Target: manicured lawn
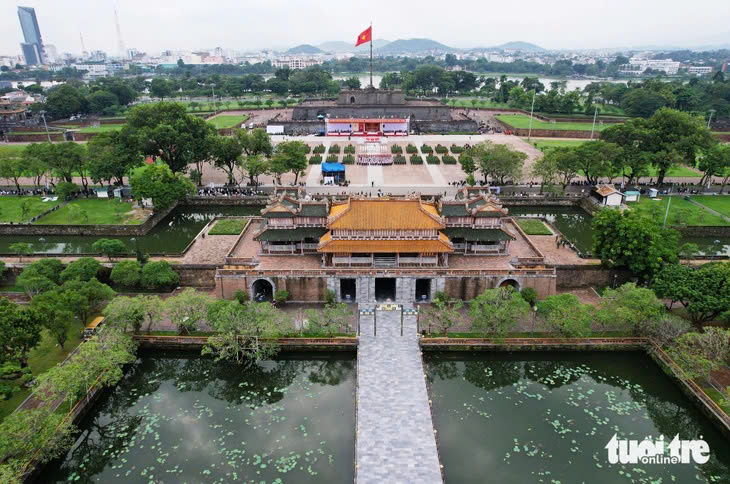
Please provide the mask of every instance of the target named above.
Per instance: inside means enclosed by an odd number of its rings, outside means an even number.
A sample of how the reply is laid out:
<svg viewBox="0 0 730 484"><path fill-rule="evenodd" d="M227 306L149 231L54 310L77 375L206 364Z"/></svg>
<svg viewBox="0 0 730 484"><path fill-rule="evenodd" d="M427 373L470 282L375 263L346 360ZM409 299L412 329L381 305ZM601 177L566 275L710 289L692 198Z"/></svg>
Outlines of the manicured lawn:
<svg viewBox="0 0 730 484"><path fill-rule="evenodd" d="M46 216L40 218L36 223L59 225L67 224L90 225L123 225L141 224L148 216L148 212L137 209L133 211L133 204L128 202L121 203L116 199L81 199L72 202Z"/></svg>
<svg viewBox="0 0 730 484"><path fill-rule="evenodd" d="M726 216L730 217L730 196L718 195L716 196L692 196L691 199L720 213Z"/></svg>
<svg viewBox="0 0 730 484"><path fill-rule="evenodd" d="M221 219L223 220L218 220L208 233L208 235L239 235L247 223L247 219Z"/></svg>
<svg viewBox="0 0 730 484"><path fill-rule="evenodd" d="M533 219L517 218L516 220L519 225L526 234L531 235L553 235L552 231L540 220Z"/></svg>
<svg viewBox="0 0 730 484"><path fill-rule="evenodd" d="M651 199L643 195L638 203L632 202L627 204L631 208L639 207L643 210L652 210L656 218L659 222L663 222L666 210L667 203L671 200L667 221L667 225L680 225L719 226L726 226L730 224L726 223L722 218L709 212L703 208L693 204L679 196L665 197L661 199ZM660 209L651 209L658 206Z"/></svg>
<svg viewBox="0 0 730 484"><path fill-rule="evenodd" d="M208 119L207 122L213 125L217 129L233 128L241 125L249 117L246 115L218 115L218 116Z"/></svg>
<svg viewBox="0 0 730 484"><path fill-rule="evenodd" d="M581 123L577 122L561 122L551 123L542 121L538 119L533 119L532 128L534 130L542 129L547 130L571 130L590 131L592 128L592 122ZM507 114L500 114L495 117L511 126L515 128L526 129L530 128L530 117L522 114L515 115ZM597 122L595 130L599 131L608 125L601 126Z"/></svg>
<svg viewBox="0 0 730 484"><path fill-rule="evenodd" d="M0 144L0 156L21 157L26 146L25 145Z"/></svg>
<svg viewBox="0 0 730 484"><path fill-rule="evenodd" d="M527 142L541 151L545 151L552 148L559 147L572 147L579 146L584 143L590 141L586 140L539 140L527 141L527 138L522 138L523 141Z"/></svg>
<svg viewBox="0 0 730 484"><path fill-rule="evenodd" d="M2 196L0 199L0 222L5 223L13 222L14 223L24 222L50 209L59 204L59 202L43 202L41 197L21 196L23 197L13 196ZM25 216L22 212L21 205L25 202L27 206Z"/></svg>
<svg viewBox="0 0 730 484"><path fill-rule="evenodd" d="M58 345L54 339L44 328L40 344L29 353L29 365L34 376L41 374L65 359L68 354L76 348L81 341L81 335L82 327L77 323L73 323L68 332L68 338L62 350ZM4 401L0 401L0 421L15 410L25 399L31 393L30 389L22 388L19 391L15 392L11 398Z"/></svg>
<svg viewBox="0 0 730 484"><path fill-rule="evenodd" d="M106 125L94 126L90 126L79 129L78 133L105 133L109 132L118 131L122 129L125 125L123 124L104 124Z"/></svg>

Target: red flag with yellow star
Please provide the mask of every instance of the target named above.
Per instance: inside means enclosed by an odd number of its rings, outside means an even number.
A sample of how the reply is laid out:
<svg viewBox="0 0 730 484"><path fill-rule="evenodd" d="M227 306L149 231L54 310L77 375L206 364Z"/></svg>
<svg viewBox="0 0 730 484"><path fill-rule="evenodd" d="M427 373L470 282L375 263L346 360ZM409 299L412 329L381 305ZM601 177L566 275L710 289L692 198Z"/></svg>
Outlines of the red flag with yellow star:
<svg viewBox="0 0 730 484"><path fill-rule="evenodd" d="M372 26L370 26L360 34L359 33L355 47L372 40Z"/></svg>

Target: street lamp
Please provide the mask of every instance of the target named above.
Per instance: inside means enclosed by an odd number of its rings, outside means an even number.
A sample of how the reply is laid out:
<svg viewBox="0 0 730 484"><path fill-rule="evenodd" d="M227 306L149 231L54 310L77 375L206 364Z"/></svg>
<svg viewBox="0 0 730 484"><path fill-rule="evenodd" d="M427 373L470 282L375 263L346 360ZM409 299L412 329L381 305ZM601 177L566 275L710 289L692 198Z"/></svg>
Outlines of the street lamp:
<svg viewBox="0 0 730 484"><path fill-rule="evenodd" d="M215 89L215 84L213 84L211 85L212 89L213 101L214 110L214 114L218 114L217 113L215 98L215 92L214 87Z"/></svg>
<svg viewBox="0 0 730 484"><path fill-rule="evenodd" d="M45 116L46 112L45 110L41 110L39 113L41 116L43 120L47 136L49 144L51 141L51 140Z"/></svg>
<svg viewBox="0 0 730 484"><path fill-rule="evenodd" d="M710 126L713 114L717 111L713 109L710 109L709 111L710 115L708 119L707 129L710 129Z"/></svg>
<svg viewBox="0 0 730 484"><path fill-rule="evenodd" d="M594 134L596 121L597 115L598 107L596 104L594 115L592 128L591 133L591 140L595 139L594 138Z"/></svg>
<svg viewBox="0 0 730 484"><path fill-rule="evenodd" d="M532 124L533 120L534 107L537 90L537 89L534 90L531 111L530 115L530 119L528 135L528 142L530 141L531 137Z"/></svg>

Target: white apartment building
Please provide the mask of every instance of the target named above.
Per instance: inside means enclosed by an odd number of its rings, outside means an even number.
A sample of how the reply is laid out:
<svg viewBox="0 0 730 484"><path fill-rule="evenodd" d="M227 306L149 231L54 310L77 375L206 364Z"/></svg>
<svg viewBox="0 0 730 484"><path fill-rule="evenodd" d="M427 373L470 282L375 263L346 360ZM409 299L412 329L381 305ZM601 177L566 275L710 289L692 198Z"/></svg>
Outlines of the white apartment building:
<svg viewBox="0 0 730 484"><path fill-rule="evenodd" d="M620 66L619 72L622 74L635 75L643 74L648 68L656 71L662 71L668 75L675 75L678 73L680 66L680 62L669 59L646 59L633 57L629 60L629 64Z"/></svg>
<svg viewBox="0 0 730 484"><path fill-rule="evenodd" d="M108 65L101 63L85 63L83 64L74 64L70 67L74 67L78 70L84 70L88 72L84 76L88 78L99 77L104 77L109 75Z"/></svg>
<svg viewBox="0 0 730 484"><path fill-rule="evenodd" d="M320 59L300 57L282 57L272 61L272 66L275 68L284 68L288 67L290 69L304 69L316 65L322 64L322 60Z"/></svg>
<svg viewBox="0 0 730 484"><path fill-rule="evenodd" d="M705 66L690 66L687 68L687 72L691 74L701 75L705 75L710 74L713 72L714 68L710 66L711 67Z"/></svg>

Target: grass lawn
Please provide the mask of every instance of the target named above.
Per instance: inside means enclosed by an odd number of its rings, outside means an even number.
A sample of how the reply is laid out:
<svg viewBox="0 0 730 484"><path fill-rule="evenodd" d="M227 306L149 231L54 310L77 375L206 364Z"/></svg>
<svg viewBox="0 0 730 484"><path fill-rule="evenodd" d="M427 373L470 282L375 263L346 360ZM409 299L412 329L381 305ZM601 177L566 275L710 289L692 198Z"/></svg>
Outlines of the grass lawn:
<svg viewBox="0 0 730 484"><path fill-rule="evenodd" d="M43 202L41 197L24 196L20 197L16 196L2 196L0 199L0 222L5 223L12 222L17 223L27 221L36 216L50 209L59 204L59 202ZM24 217L22 213L21 204L25 202L27 205L27 211Z"/></svg>
<svg viewBox="0 0 730 484"><path fill-rule="evenodd" d="M561 122L551 123L542 121L538 119L533 119L532 128L534 130L542 129L547 130L571 130L590 131L592 128L592 122L581 123L579 122ZM530 117L522 114L515 115L505 114L500 114L495 117L513 127L520 129L528 129L530 125ZM597 122L595 131L599 131L608 125L601 126Z"/></svg>
<svg viewBox="0 0 730 484"><path fill-rule="evenodd" d="M25 144L20 145L6 144L0 144L0 157L4 156L13 157L21 157L26 146Z"/></svg>
<svg viewBox="0 0 730 484"><path fill-rule="evenodd" d="M552 231L540 220L534 219L516 218L517 222L524 232L528 235L553 235Z"/></svg>
<svg viewBox="0 0 730 484"><path fill-rule="evenodd" d="M489 100L477 100L476 105L471 100L475 98L452 98L447 101L447 105L454 107L477 108L509 108L510 106L505 103L500 103Z"/></svg>
<svg viewBox="0 0 730 484"><path fill-rule="evenodd" d="M653 207L659 207L659 209L652 209L656 219L663 223L667 203L671 199L668 218L667 219L667 225L677 225L681 224L701 226L725 226L730 225L721 218L696 205L695 205L679 196L665 197L661 199L651 199L646 196L642 196L639 202L631 202L626 205L633 208L639 207L644 210L649 210Z"/></svg>
<svg viewBox="0 0 730 484"><path fill-rule="evenodd" d="M118 131L122 129L125 125L123 124L104 124L106 125L94 126L90 126L82 128L77 131L80 133L105 133L109 132Z"/></svg>
<svg viewBox="0 0 730 484"><path fill-rule="evenodd" d="M29 353L29 365L34 376L41 374L65 359L68 354L76 348L81 341L81 335L82 327L75 321L71 326L68 332L68 338L64 345L63 350L58 346L54 338L44 329L42 335L39 345ZM25 399L31 393L29 389L21 388L19 391L15 392L11 398L0 402L0 421L15 410Z"/></svg>
<svg viewBox="0 0 730 484"><path fill-rule="evenodd" d="M590 141L588 140L539 140L527 141L527 138L520 138L524 141L527 142L541 151L545 151L552 148L559 147L572 147L579 146L584 143Z"/></svg>
<svg viewBox="0 0 730 484"><path fill-rule="evenodd" d="M217 129L233 128L239 126L248 119L248 115L219 115L209 119L206 121Z"/></svg>
<svg viewBox="0 0 730 484"><path fill-rule="evenodd" d="M209 230L208 235L239 235L247 223L247 219L223 219L217 221L213 227Z"/></svg>
<svg viewBox="0 0 730 484"><path fill-rule="evenodd" d="M133 204L128 202L121 203L116 199L82 199L73 201L58 210L39 219L36 223L41 224L61 225L66 224L91 225L127 225L140 224L146 220L149 212L133 209Z"/></svg>
<svg viewBox="0 0 730 484"><path fill-rule="evenodd" d="M730 217L730 196L716 195L718 196L692 196L691 199L724 215Z"/></svg>

